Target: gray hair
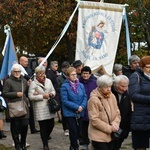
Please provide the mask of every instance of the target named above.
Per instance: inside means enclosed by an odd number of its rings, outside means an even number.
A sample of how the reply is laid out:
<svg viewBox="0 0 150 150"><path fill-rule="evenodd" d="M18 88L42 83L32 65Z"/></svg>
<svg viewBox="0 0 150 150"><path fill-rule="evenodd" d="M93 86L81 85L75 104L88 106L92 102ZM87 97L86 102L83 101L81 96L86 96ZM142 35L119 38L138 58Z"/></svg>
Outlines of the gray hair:
<svg viewBox="0 0 150 150"><path fill-rule="evenodd" d="M19 64L13 64L11 70L12 71L16 70L14 69L19 69L20 72L21 70L21 65Z"/></svg>
<svg viewBox="0 0 150 150"><path fill-rule="evenodd" d="M50 66L51 67L55 65L56 64L58 64L58 61L51 61Z"/></svg>
<svg viewBox="0 0 150 150"><path fill-rule="evenodd" d="M116 63L113 68L113 71L116 75L117 72L122 70L122 64L118 64Z"/></svg>
<svg viewBox="0 0 150 150"><path fill-rule="evenodd" d="M105 74L105 75L100 76L97 80L97 86L101 88L101 87L105 87L111 85L112 85L113 81L111 77Z"/></svg>
<svg viewBox="0 0 150 150"><path fill-rule="evenodd" d="M123 75L120 75L116 76L114 80L114 84L118 85L121 80L123 80L127 82L129 85L129 80L127 76Z"/></svg>
<svg viewBox="0 0 150 150"><path fill-rule="evenodd" d="M132 63L136 61L140 61L140 58L136 55L132 55L131 57L130 55L129 62L130 66Z"/></svg>
<svg viewBox="0 0 150 150"><path fill-rule="evenodd" d="M45 72L45 67L43 66L38 66L35 68L35 72L36 74L40 72Z"/></svg>

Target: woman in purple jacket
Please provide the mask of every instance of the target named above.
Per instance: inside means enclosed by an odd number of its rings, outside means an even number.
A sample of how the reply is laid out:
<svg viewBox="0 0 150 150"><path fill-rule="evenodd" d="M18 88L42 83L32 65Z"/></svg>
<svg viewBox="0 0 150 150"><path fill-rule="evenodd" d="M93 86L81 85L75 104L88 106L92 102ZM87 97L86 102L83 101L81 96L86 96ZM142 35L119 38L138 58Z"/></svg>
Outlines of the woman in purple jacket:
<svg viewBox="0 0 150 150"><path fill-rule="evenodd" d="M81 71L81 78L80 76L79 80L84 86L87 96L87 100L89 99L90 95L90 94L94 88L95 90L96 86L97 88L96 79L92 74L91 68L88 66L84 66ZM82 149L87 150L88 150L88 146L90 142L89 141L88 134L88 130L89 120L87 108L85 108L85 110L82 126L82 132L81 134L83 135L81 135L83 144Z"/></svg>

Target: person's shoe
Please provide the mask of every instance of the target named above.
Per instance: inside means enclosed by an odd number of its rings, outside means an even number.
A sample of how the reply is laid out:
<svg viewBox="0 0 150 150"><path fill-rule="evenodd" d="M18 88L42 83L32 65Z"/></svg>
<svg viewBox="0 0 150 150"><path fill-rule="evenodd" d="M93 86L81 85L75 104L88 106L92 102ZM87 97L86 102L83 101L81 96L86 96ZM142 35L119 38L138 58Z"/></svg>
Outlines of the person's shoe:
<svg viewBox="0 0 150 150"><path fill-rule="evenodd" d="M15 150L22 150L20 144L19 144L15 146Z"/></svg>
<svg viewBox="0 0 150 150"><path fill-rule="evenodd" d="M43 150L50 150L48 146L44 146Z"/></svg>
<svg viewBox="0 0 150 150"><path fill-rule="evenodd" d="M82 145L83 145L83 140L81 139L79 139L79 144Z"/></svg>
<svg viewBox="0 0 150 150"><path fill-rule="evenodd" d="M70 150L79 150L79 148L73 148L71 145L69 149Z"/></svg>
<svg viewBox="0 0 150 150"><path fill-rule="evenodd" d="M26 146L21 146L21 150L27 150Z"/></svg>
<svg viewBox="0 0 150 150"><path fill-rule="evenodd" d="M30 144L26 142L26 148L31 146L30 145ZM13 142L12 146L14 147L15 145Z"/></svg>
<svg viewBox="0 0 150 150"><path fill-rule="evenodd" d="M39 130L36 129L36 128L33 130L31 130L31 134L37 133L41 131Z"/></svg>
<svg viewBox="0 0 150 150"><path fill-rule="evenodd" d="M2 138L6 138L7 137L3 132L2 130L1 133Z"/></svg>
<svg viewBox="0 0 150 150"><path fill-rule="evenodd" d="M30 145L30 144L26 142L26 148L31 146Z"/></svg>
<svg viewBox="0 0 150 150"><path fill-rule="evenodd" d="M89 145L85 144L81 146L81 150L88 150L88 146Z"/></svg>
<svg viewBox="0 0 150 150"><path fill-rule="evenodd" d="M64 133L65 136L69 136L69 130L65 130Z"/></svg>

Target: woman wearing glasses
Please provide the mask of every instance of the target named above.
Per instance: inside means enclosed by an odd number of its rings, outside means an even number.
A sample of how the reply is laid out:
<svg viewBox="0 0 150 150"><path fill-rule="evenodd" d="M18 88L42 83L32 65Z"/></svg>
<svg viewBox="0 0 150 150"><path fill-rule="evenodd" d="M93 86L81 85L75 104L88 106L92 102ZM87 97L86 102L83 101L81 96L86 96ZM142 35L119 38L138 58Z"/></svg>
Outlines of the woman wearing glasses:
<svg viewBox="0 0 150 150"><path fill-rule="evenodd" d="M27 107L27 113L25 116L10 118L10 128L13 140L15 145L15 149L18 150L26 150L26 145L25 147L26 141L26 139L28 127L29 120L28 122L29 115L29 111L28 107L29 101L28 103L27 95L28 87L27 82L21 74L21 66L18 64L14 64L11 69L11 74L9 78L7 79L6 80L3 89L3 95L8 101L9 102L16 102L21 100L23 96L23 100L25 101ZM19 138L19 133L21 136L21 138Z"/></svg>
<svg viewBox="0 0 150 150"><path fill-rule="evenodd" d="M48 141L49 136L53 127L54 121L54 117L56 117L56 114L49 111L48 103L48 99L51 97L55 96L55 92L54 88L50 79L46 78L45 71L45 67L43 66L37 66L35 70L36 75L35 76L34 81L31 82L29 89L28 95L30 99L30 100L34 101L34 109L35 117L39 124L40 129L40 133L43 144L43 149L45 150L49 150Z"/></svg>
<svg viewBox="0 0 150 150"><path fill-rule="evenodd" d="M60 91L62 104L63 116L65 117L68 124L69 129L70 145L70 150L78 150L79 148L78 141L81 131L80 131L84 114L84 110L86 106L87 102L87 98L83 84L80 83L77 77L76 69L73 67L69 67L67 70L67 74L66 72L67 77L66 81L63 83Z"/></svg>

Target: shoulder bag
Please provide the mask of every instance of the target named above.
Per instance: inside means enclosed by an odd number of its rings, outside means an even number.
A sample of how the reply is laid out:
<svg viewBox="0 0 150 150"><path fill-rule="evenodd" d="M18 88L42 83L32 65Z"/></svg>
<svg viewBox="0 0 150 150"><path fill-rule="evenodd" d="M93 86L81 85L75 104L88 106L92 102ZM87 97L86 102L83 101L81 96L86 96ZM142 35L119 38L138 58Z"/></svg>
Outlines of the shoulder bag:
<svg viewBox="0 0 150 150"><path fill-rule="evenodd" d="M27 114L27 110L25 101L23 99L23 95L21 99L22 100L15 102L9 102L8 104L9 114L10 118L21 117L25 116ZM23 92L23 80L22 82L22 94Z"/></svg>
<svg viewBox="0 0 150 150"><path fill-rule="evenodd" d="M111 136L113 140L119 139L120 138L123 131L120 127L118 130L119 131L113 132L112 131ZM101 103L104 109L108 119L109 124L111 125L109 116L102 102ZM100 100L101 102L101 99Z"/></svg>

